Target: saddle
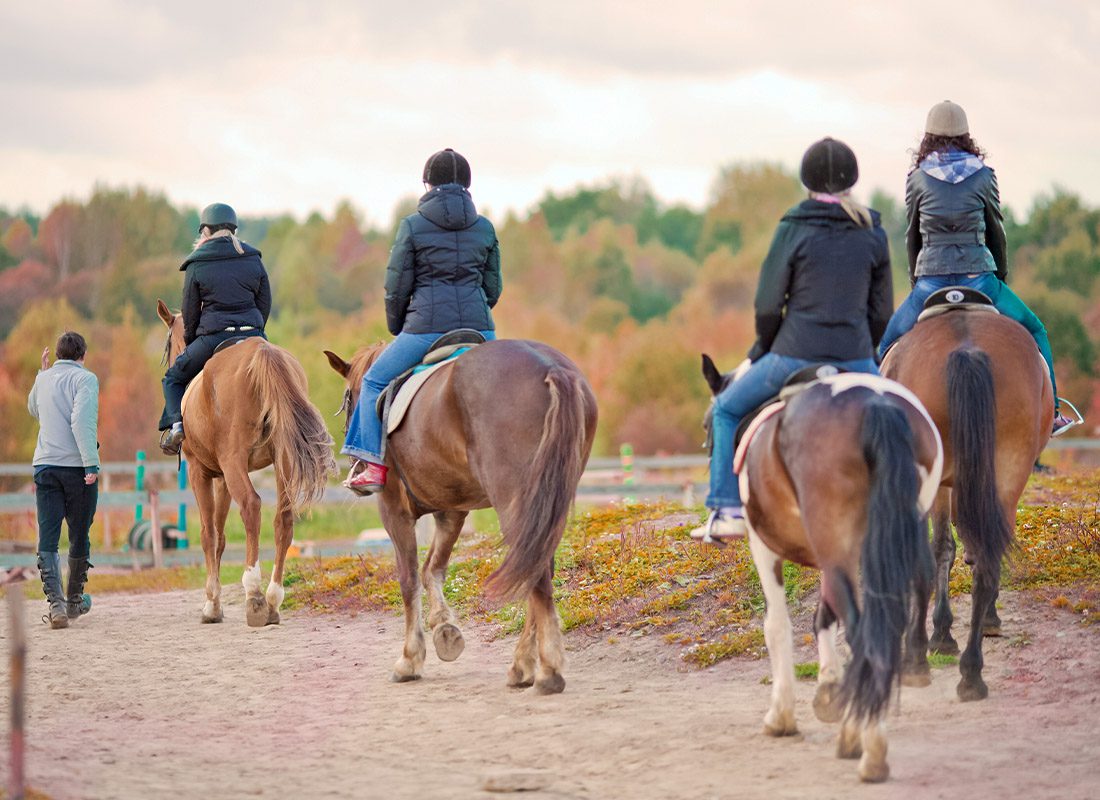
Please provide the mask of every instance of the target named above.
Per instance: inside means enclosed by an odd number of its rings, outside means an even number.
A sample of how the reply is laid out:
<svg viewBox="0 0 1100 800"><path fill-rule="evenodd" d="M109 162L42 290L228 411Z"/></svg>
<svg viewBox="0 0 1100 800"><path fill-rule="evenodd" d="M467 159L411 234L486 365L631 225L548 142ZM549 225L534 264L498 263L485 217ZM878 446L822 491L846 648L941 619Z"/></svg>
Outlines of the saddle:
<svg viewBox="0 0 1100 800"><path fill-rule="evenodd" d="M419 364L401 374L391 382L376 400L376 412L383 423L382 455L384 456L388 434L398 427L412 399L431 374L452 362L460 355L476 345L484 343L485 339L480 332L472 329L457 329L443 335L431 347Z"/></svg>
<svg viewBox="0 0 1100 800"><path fill-rule="evenodd" d="M999 313L990 297L977 289L960 286L942 288L933 293L925 300L922 311L918 317L918 322L949 311L961 310L968 311L982 311Z"/></svg>
<svg viewBox="0 0 1100 800"><path fill-rule="evenodd" d="M827 363L820 363L806 366L791 374L786 380L776 396L771 397L744 417L736 430L734 438L734 450L739 451L742 439L752 438L748 434L751 428L754 432L765 419L781 409L789 399L823 378L850 371Z"/></svg>

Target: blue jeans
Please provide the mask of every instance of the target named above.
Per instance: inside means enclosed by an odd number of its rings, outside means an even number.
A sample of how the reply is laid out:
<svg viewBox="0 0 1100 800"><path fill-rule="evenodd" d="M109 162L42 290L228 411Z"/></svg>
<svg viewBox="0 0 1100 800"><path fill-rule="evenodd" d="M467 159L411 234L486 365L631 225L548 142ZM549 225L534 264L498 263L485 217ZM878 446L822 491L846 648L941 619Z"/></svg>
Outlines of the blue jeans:
<svg viewBox="0 0 1100 800"><path fill-rule="evenodd" d="M985 272L972 276L961 274L919 277L912 291L895 312L891 318L879 346L879 359L895 341L915 326L926 299L937 290L951 286L964 286L976 289L986 294L1000 313L1022 324L1032 336L1047 366L1056 399L1057 390L1052 353L1047 333L1042 322L1011 289L992 272Z"/></svg>
<svg viewBox="0 0 1100 800"><path fill-rule="evenodd" d="M419 334L402 332L385 348L365 374L361 383L359 397L351 418L345 442L341 452L358 459L381 464L382 422L375 410L377 398L390 382L407 370L418 365L431 347L445 333L427 333ZM480 331L487 341L495 339L495 331Z"/></svg>
<svg viewBox="0 0 1100 800"><path fill-rule="evenodd" d="M712 448L710 456L710 491L705 505L711 509L742 504L737 477L733 471L734 437L737 429L744 416L775 395L789 376L803 367L821 362L768 353L753 363L745 375L733 382L712 401ZM858 360L830 362L841 368L856 372L878 374L878 370L872 357Z"/></svg>

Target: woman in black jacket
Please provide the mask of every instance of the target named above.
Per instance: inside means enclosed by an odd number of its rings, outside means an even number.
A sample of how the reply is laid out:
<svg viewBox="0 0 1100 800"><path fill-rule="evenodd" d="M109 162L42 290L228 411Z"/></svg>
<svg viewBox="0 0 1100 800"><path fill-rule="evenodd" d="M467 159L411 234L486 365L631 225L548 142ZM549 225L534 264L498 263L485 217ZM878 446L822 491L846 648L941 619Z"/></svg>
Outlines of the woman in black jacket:
<svg viewBox="0 0 1100 800"><path fill-rule="evenodd" d="M757 339L738 375L712 403L712 441L709 494L705 505L712 510L708 523L692 532L694 538L706 541L743 537L746 529L737 476L733 472L733 438L742 417L776 394L791 374L810 364L827 362L850 371L878 374L873 352L892 312L892 287L887 240L877 213L856 204L848 195L859 174L855 154L843 143L827 137L811 146L803 157L800 179L809 190L809 198L788 211L781 220L761 271L755 302Z"/></svg>
<svg viewBox="0 0 1100 800"><path fill-rule="evenodd" d="M893 316L879 346L880 359L891 345L915 325L926 299L937 290L950 286L967 286L987 294L999 312L1022 324L1032 336L1048 368L1055 399L1054 437L1078 424L1060 413L1052 352L1044 324L1005 283L1007 276L1006 239L996 177L992 169L984 163L985 152L971 138L965 111L955 103L944 101L931 108L926 121L925 133L906 181L907 245L912 291Z"/></svg>
<svg viewBox="0 0 1100 800"><path fill-rule="evenodd" d="M468 160L448 147L430 157L422 172L427 191L420 199L417 212L401 221L389 259L385 282L385 303L388 327L395 337L365 373L342 452L357 459L343 484L359 495L381 491L388 471L381 455L382 423L374 409L378 396L395 377L418 364L441 335L459 328L477 329L487 340L496 338L491 312L501 294L500 249L492 222L478 214L469 191L471 172Z"/></svg>
<svg viewBox="0 0 1100 800"><path fill-rule="evenodd" d="M165 405L159 425L162 434L161 447L166 454L176 455L184 438L181 410L181 403L187 385L201 370L219 344L228 339L243 336L263 335L271 307L271 293L268 277L259 251L236 238L237 216L233 208L223 203L213 203L202 210L198 236L193 250L179 269L185 273L182 310L186 348L167 371L163 381Z"/></svg>

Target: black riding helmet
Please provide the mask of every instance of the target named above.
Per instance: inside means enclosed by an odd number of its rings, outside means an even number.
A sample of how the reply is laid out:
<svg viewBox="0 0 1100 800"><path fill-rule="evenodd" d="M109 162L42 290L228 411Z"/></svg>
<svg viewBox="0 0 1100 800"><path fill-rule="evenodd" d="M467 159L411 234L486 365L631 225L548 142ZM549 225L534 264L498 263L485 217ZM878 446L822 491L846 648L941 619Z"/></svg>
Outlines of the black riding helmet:
<svg viewBox="0 0 1100 800"><path fill-rule="evenodd" d="M423 175L423 181L433 187L452 183L456 183L468 189L471 184L471 169L468 160L449 147L432 155L425 164Z"/></svg>
<svg viewBox="0 0 1100 800"><path fill-rule="evenodd" d="M801 182L811 191L831 194L844 191L852 187L858 179L858 166L855 154L846 144L829 136L809 146L803 157L800 174Z"/></svg>
<svg viewBox="0 0 1100 800"><path fill-rule="evenodd" d="M203 209L200 216L200 232L203 227L209 227L216 230L220 227L228 227L232 230L236 230L238 223L236 212L231 206L223 203L213 203Z"/></svg>

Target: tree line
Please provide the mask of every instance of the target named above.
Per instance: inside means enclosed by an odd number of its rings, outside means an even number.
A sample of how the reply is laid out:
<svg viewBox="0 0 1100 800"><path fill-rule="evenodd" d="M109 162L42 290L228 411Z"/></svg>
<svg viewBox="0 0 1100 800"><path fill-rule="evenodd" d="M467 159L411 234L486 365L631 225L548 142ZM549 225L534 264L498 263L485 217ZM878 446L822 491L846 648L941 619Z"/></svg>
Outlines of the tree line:
<svg viewBox="0 0 1100 800"><path fill-rule="evenodd" d="M504 293L494 314L500 336L544 340L576 360L594 386L602 411L595 452L608 453L629 441L638 453L698 451L702 440L701 419L710 396L699 375L699 353L708 352L727 368L742 360L753 339L752 305L758 270L781 214L805 195L795 175L774 164L733 164L719 171L703 208L663 203L643 180L611 180L544 197L528 212L494 219L501 244ZM36 429L24 406L41 350L68 327L82 331L89 340L88 364L101 378L101 449L106 460L126 460L138 449L154 450L165 331L154 313L157 297L177 307L183 282L178 267L196 235L197 210L175 207L163 194L143 189L97 187L87 202L61 201L42 217L0 210L0 461L30 460ZM343 388L320 352L329 348L346 356L364 344L387 338L382 300L384 270L396 220L416 207L411 197L401 203L389 228L367 225L351 203L340 202L330 215L249 217L243 207L240 235L263 252L275 296L268 338L295 353L309 374L312 397L324 412L338 408ZM1039 313L1050 333L1062 393L1100 421L1097 363L1100 334L1100 212L1069 192L1058 189L1036 200L1023 218L1006 211L1011 286ZM890 238L898 300L909 287L904 244L905 208L880 191L871 197ZM342 436L342 420L328 416L334 437Z"/></svg>

